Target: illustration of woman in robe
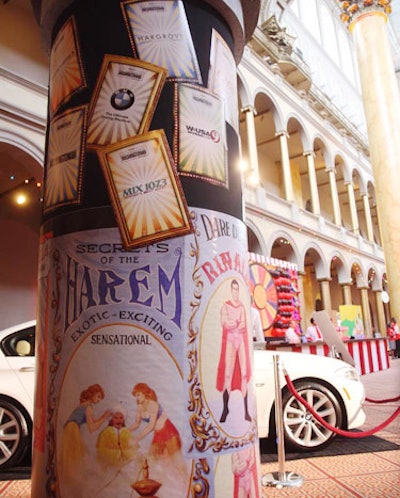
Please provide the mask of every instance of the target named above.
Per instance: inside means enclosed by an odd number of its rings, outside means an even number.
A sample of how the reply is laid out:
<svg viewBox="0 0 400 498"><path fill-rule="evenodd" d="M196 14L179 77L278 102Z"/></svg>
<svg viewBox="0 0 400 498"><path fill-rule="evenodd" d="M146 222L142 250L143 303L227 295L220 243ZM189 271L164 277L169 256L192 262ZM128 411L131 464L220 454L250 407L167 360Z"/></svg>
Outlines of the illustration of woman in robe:
<svg viewBox="0 0 400 498"><path fill-rule="evenodd" d="M158 402L156 392L145 383L138 383L133 387L132 395L136 398L137 406L136 419L133 425L129 428L132 432L138 429L141 423L145 421L146 425L140 433L134 437L134 441L138 443L150 433L154 431L149 454L154 457L171 456L175 453L181 451L181 439L178 431L170 420L161 406Z"/></svg>
<svg viewBox="0 0 400 498"><path fill-rule="evenodd" d="M85 424L88 432L94 432L99 429L102 425L111 415L111 411L107 410L98 418L94 418L93 406L101 401L105 396L103 388L98 384L93 384L81 392L79 406L75 408L65 423L62 436L61 472L64 478L76 479L82 468L82 464L87 453L87 449L83 439L81 430Z"/></svg>
<svg viewBox="0 0 400 498"><path fill-rule="evenodd" d="M155 391L145 383L138 383L133 387L132 395L136 398L137 408L135 422L128 428L134 432L144 423L144 427L133 437L133 445L139 444L147 435L153 433L153 435L147 457L151 466L153 474L156 478L158 472L165 478L166 473L176 490L180 488L184 489L188 484L189 478L188 468L182 453L182 443L180 435L176 427L168 417L164 409L158 401ZM165 472L165 465L169 466L169 472ZM165 480L163 486L166 487Z"/></svg>

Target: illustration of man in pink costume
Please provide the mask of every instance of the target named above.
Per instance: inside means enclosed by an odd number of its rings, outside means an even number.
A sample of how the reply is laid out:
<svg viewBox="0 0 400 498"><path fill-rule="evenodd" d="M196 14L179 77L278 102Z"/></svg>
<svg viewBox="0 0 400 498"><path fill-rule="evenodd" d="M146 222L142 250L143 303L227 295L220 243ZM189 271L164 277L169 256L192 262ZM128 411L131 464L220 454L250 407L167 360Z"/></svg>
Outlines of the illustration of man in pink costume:
<svg viewBox="0 0 400 498"><path fill-rule="evenodd" d="M251 421L251 416L249 415L247 401L247 390L251 375L251 368L245 307L239 297L239 284L236 279L232 279L231 284L231 299L226 301L221 307L220 316L222 331L222 342L217 377L217 390L223 393L223 410L220 419L220 423L224 423L229 412L228 404L230 393L234 390L240 390L244 400L244 416L247 421Z"/></svg>

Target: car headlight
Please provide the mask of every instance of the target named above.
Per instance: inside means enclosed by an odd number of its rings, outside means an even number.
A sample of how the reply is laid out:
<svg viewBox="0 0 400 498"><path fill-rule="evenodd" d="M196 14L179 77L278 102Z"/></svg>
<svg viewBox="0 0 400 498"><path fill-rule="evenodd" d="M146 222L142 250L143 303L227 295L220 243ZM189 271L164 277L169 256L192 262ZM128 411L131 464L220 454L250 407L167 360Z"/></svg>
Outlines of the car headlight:
<svg viewBox="0 0 400 498"><path fill-rule="evenodd" d="M356 369L352 367L343 367L335 371L336 375L340 376L349 380L360 381L360 378L358 373Z"/></svg>

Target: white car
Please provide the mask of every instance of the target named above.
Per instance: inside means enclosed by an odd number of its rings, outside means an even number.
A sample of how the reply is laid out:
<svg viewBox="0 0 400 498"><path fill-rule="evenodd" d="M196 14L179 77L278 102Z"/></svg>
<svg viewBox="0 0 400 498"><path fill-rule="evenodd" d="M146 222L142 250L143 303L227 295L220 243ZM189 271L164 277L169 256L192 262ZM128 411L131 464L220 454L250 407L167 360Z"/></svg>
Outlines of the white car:
<svg viewBox="0 0 400 498"><path fill-rule="evenodd" d="M282 421L285 440L285 444L293 450L300 451L318 450L328 445L336 434L326 428L312 416L304 406L289 390L282 369L284 367L297 392L302 396L320 417L331 426L345 430L354 429L364 424L366 416L362 406L365 399L365 389L355 368L341 360L322 356L292 352L282 352L265 350L265 343L261 349L255 348L254 355L254 372L257 406L258 436L263 438L276 436L275 421L275 394L274 355L278 356L279 387L282 393Z"/></svg>
<svg viewBox="0 0 400 498"><path fill-rule="evenodd" d="M18 464L30 450L32 437L33 402L35 377L35 320L5 329L0 332L0 470Z"/></svg>
<svg viewBox="0 0 400 498"><path fill-rule="evenodd" d="M35 371L35 320L23 324L8 328L0 332L0 470L17 465L31 449ZM366 421L362 405L365 398L365 391L355 368L340 360L320 356L283 352L278 354L280 363L284 365L297 390L330 425L345 429L352 429L360 426ZM295 449L304 451L321 449L331 441L335 434L325 428L313 418L288 390L283 376L280 382L282 390L284 430L286 442ZM258 430L260 438L275 437L275 389L273 356L279 353L266 350L263 343L263 350L254 349L254 374L257 404Z"/></svg>

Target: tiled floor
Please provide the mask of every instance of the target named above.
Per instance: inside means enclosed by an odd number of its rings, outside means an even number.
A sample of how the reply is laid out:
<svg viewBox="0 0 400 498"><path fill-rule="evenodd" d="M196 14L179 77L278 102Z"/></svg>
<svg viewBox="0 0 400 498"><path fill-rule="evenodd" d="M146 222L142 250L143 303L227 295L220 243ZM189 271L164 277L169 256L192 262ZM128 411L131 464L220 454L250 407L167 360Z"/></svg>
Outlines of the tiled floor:
<svg viewBox="0 0 400 498"><path fill-rule="evenodd" d="M0 498L30 498L31 494L30 492L31 488L31 480L17 480L15 481L4 481L0 482Z"/></svg>
<svg viewBox="0 0 400 498"><path fill-rule="evenodd" d="M274 486L263 486L263 497L320 498L337 497L378 498L400 498L400 451L394 450L385 452L350 455L332 456L294 460L284 463L285 474L292 472L302 477L304 481L300 487L294 488L285 485L281 490ZM271 472L277 478L279 468L277 462L261 464L261 472L263 476ZM284 479L283 482L289 482Z"/></svg>
<svg viewBox="0 0 400 498"><path fill-rule="evenodd" d="M331 456L300 458L286 461L284 465L285 476L291 472L303 478L303 484L298 488L286 486L279 490L276 486L262 486L262 498L350 498L400 498L400 450L392 449L393 450ZM30 498L30 481L0 481L0 498ZM273 473L275 479L279 477L279 466L277 461L261 463L261 476Z"/></svg>

